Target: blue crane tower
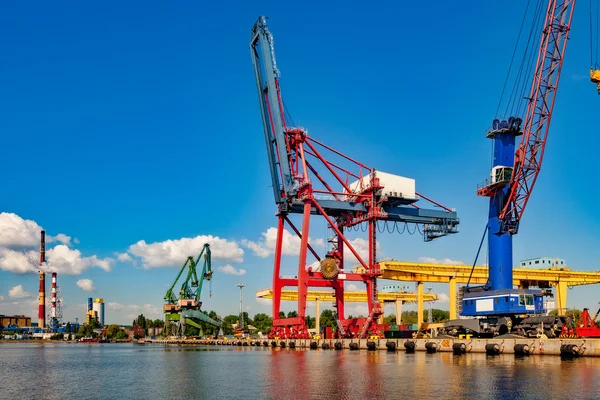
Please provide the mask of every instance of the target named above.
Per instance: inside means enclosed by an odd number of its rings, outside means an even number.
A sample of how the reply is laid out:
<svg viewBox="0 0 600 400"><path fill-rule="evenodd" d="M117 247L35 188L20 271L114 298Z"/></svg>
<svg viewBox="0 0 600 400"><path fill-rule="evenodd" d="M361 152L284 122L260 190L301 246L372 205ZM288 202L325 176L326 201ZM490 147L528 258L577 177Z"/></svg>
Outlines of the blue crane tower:
<svg viewBox="0 0 600 400"><path fill-rule="evenodd" d="M467 286L462 303L462 315L478 317L504 317L505 325L502 332L507 332L526 315L545 313L543 297L550 291L523 287L515 289L513 285L513 236L518 233L522 216L541 168L543 156L568 38L575 0L549 0L545 14L541 8L539 12L543 19L537 58L533 67L533 79L529 95L523 103L526 107L524 119L514 116L505 120L495 119L486 137L493 141L493 158L490 178L478 187L477 194L489 198L489 211L486 232L488 240L489 264L488 283L482 287ZM522 137L519 146L515 149L517 137Z"/></svg>

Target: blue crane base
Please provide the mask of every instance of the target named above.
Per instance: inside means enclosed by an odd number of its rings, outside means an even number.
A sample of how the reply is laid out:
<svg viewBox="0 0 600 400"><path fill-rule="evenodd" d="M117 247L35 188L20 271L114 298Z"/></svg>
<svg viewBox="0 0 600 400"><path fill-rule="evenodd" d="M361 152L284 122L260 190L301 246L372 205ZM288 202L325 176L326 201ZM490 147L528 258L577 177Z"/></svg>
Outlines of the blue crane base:
<svg viewBox="0 0 600 400"><path fill-rule="evenodd" d="M544 296L542 290L506 289L499 290L490 290L475 292L465 293L462 302L462 316L506 316L523 315L544 314L546 310L544 306Z"/></svg>

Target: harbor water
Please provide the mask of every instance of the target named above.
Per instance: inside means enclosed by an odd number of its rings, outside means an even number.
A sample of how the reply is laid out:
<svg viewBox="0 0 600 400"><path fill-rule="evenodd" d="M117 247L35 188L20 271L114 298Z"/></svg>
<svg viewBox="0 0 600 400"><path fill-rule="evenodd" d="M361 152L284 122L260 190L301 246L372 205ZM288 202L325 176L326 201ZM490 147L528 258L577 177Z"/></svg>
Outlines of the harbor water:
<svg viewBox="0 0 600 400"><path fill-rule="evenodd" d="M81 399L205 399L402 399L600 399L600 359L595 357L564 360L556 356L541 356L517 357L507 354L493 357L482 354L454 355L450 353L427 354L423 351L408 355L404 352L288 349L261 347L218 347L118 344L32 343L0 343L0 398Z"/></svg>

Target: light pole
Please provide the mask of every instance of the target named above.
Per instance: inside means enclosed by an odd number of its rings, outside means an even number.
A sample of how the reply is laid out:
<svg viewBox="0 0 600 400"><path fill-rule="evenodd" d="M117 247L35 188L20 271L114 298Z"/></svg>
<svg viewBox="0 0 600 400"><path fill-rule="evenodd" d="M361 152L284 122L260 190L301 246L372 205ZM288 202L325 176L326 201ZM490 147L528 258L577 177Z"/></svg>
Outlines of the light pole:
<svg viewBox="0 0 600 400"><path fill-rule="evenodd" d="M432 323L433 322L432 313L432 306L433 302L431 301L429 302L428 319L428 323ZM430 294L433 288L434 287L429 286L427 289L429 294Z"/></svg>
<svg viewBox="0 0 600 400"><path fill-rule="evenodd" d="M236 286L240 288L240 311L239 328L242 328L242 330L244 326L243 313L243 297L242 293L243 291L243 287L245 287L245 284L241 283L238 283Z"/></svg>

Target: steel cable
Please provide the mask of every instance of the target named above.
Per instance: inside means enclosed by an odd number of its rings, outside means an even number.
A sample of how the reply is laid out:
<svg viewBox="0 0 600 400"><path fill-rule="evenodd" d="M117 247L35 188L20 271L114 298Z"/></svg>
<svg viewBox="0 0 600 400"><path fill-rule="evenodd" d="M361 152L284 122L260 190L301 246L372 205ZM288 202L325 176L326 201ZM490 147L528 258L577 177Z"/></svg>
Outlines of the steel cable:
<svg viewBox="0 0 600 400"><path fill-rule="evenodd" d="M495 118L498 118L498 113L503 99L507 84L509 79L513 64L520 40L521 35L522 31L524 25L531 0L528 0L526 9L523 17L515 46L512 55L509 67L504 83L500 98L497 107L497 109L495 114Z"/></svg>

